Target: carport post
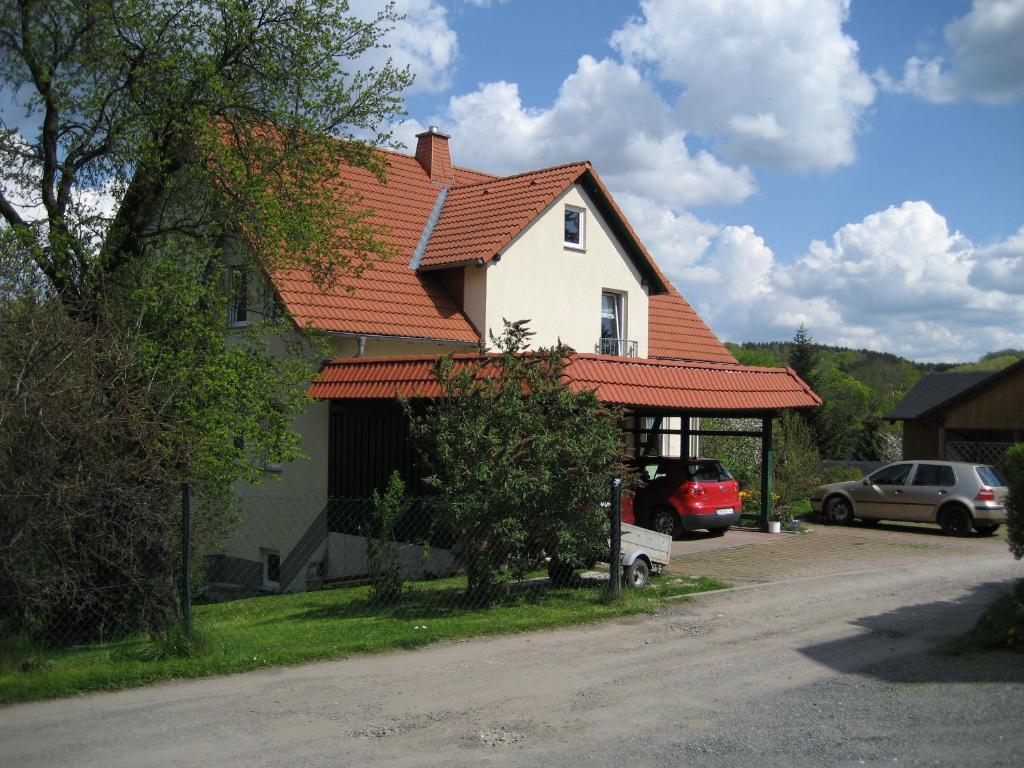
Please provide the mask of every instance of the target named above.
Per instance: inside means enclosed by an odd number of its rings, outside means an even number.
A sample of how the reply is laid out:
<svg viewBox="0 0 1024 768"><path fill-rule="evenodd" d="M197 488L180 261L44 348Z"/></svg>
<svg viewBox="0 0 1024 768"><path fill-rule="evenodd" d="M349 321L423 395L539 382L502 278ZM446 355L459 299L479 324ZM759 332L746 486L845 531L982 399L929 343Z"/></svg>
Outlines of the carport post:
<svg viewBox="0 0 1024 768"><path fill-rule="evenodd" d="M616 475L612 482L610 548L609 573L611 596L615 598L619 597L621 590L622 571L621 564L621 502L622 478Z"/></svg>
<svg viewBox="0 0 1024 768"><path fill-rule="evenodd" d="M759 522L759 526L762 531L768 531L768 524L771 519L772 512L773 473L772 414L762 416L761 482L761 506Z"/></svg>

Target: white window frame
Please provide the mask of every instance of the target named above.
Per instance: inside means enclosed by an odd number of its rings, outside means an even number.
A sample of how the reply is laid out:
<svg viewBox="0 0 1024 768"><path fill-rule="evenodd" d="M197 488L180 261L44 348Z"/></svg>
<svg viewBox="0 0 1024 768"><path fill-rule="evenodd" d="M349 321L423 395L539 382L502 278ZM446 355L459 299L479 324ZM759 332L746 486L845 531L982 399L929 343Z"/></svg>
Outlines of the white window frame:
<svg viewBox="0 0 1024 768"><path fill-rule="evenodd" d="M248 270L242 265L229 266L230 285L228 313L228 327L246 327L248 320L248 314L253 311L250 305L250 288L248 280ZM246 317L242 319L238 318L240 286L244 288L245 308Z"/></svg>
<svg viewBox="0 0 1024 768"><path fill-rule="evenodd" d="M582 251L586 251L586 233L587 225L586 208L573 205L566 204L564 208L563 217L563 243L564 247L575 250ZM571 211L579 214L579 243L575 243L564 239L564 213Z"/></svg>
<svg viewBox="0 0 1024 768"><path fill-rule="evenodd" d="M618 336L612 337L619 339L627 339L628 337L626 326L626 293L620 291L604 289L601 293L600 318L603 327L604 318L604 296L611 296L615 298L615 305L617 318L618 332Z"/></svg>
<svg viewBox="0 0 1024 768"><path fill-rule="evenodd" d="M261 581L264 588L271 589L280 589L280 582L269 579L269 556L273 555L278 558L278 572L283 565L283 561L278 550L266 548L260 548Z"/></svg>

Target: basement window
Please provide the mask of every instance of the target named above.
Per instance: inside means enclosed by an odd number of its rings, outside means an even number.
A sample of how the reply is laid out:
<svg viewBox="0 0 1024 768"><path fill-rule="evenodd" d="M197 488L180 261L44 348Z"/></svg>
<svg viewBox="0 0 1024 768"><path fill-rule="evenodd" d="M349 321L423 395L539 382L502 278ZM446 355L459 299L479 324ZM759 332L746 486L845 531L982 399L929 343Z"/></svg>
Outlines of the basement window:
<svg viewBox="0 0 1024 768"><path fill-rule="evenodd" d="M579 208L574 206L566 205L564 212L564 245L573 248L583 250L585 246L586 213L585 209Z"/></svg>
<svg viewBox="0 0 1024 768"><path fill-rule="evenodd" d="M280 587L281 569L281 564L280 555L278 551L266 549L261 549L261 566L263 587L270 589L276 589Z"/></svg>

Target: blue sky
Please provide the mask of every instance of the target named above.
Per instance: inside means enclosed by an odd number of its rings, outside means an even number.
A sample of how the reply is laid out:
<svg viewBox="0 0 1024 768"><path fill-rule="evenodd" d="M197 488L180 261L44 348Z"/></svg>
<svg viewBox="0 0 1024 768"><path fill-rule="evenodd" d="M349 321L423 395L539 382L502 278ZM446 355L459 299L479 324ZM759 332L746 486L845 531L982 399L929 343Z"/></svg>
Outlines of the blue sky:
<svg viewBox="0 0 1024 768"><path fill-rule="evenodd" d="M409 146L415 133L432 123L449 132L454 162L499 173L591 159L659 262L722 338L739 341L789 338L802 321L818 341L891 351L920 360L967 360L1008 345L1024 348L1024 0L646 0L642 3L619 0L402 0L396 5L408 16L391 38L393 58L411 64L419 79L407 98L408 118L395 132ZM371 0L354 0L359 13L377 5Z"/></svg>

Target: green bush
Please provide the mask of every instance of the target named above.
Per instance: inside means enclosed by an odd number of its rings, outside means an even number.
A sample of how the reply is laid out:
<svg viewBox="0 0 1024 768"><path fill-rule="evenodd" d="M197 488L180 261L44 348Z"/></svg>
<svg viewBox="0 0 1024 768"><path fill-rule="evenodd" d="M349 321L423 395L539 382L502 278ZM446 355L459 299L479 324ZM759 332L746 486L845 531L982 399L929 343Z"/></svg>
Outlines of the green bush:
<svg viewBox="0 0 1024 768"><path fill-rule="evenodd" d="M833 465L822 472L815 485L821 485L848 481L859 480L864 477L864 473L854 465Z"/></svg>
<svg viewBox="0 0 1024 768"><path fill-rule="evenodd" d="M1024 557L1024 444L1016 444L1009 450L1004 466L1009 490L1009 494L1006 502L1008 541L1011 551L1018 560Z"/></svg>
<svg viewBox="0 0 1024 768"><path fill-rule="evenodd" d="M381 494L375 489L373 493L373 529L367 537L368 559L371 576L370 600L376 604L389 605L400 601L404 583L399 562L398 545L394 538L395 525L409 512L410 502L405 496L405 487L398 472L394 471L391 475L385 492Z"/></svg>

